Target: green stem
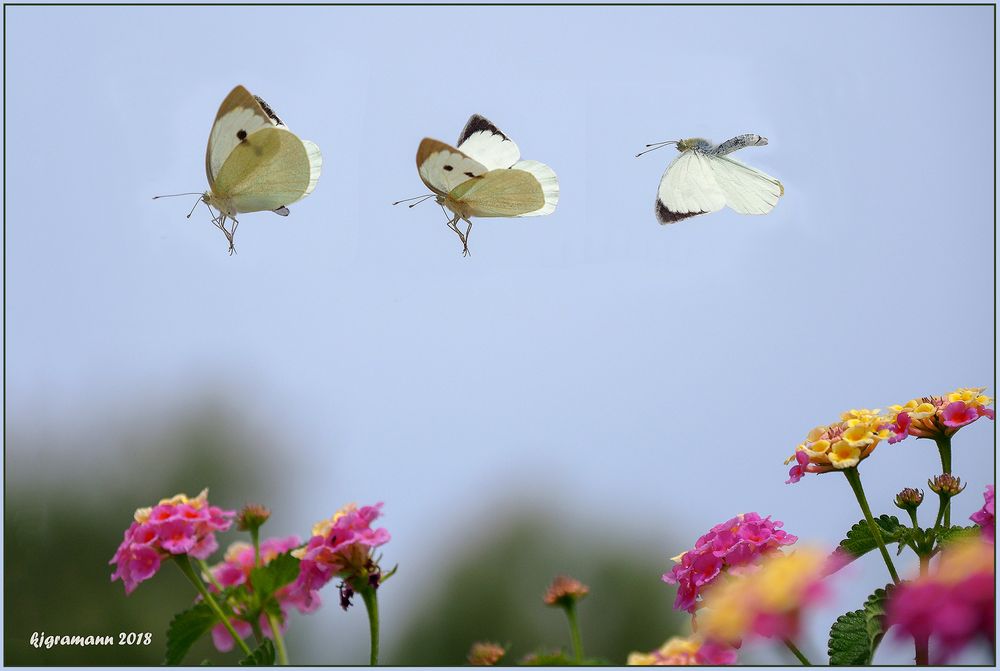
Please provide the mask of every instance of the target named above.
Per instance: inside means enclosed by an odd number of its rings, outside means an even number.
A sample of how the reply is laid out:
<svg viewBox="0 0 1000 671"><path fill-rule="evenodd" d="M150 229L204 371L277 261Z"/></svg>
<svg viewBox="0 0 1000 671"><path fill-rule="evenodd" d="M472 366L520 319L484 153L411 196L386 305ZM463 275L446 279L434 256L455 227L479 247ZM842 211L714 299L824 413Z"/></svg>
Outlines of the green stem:
<svg viewBox="0 0 1000 671"><path fill-rule="evenodd" d="M219 591L221 592L223 589L220 583L216 579L206 561L202 559L197 559L198 565L201 570L203 575L207 576L212 585Z"/></svg>
<svg viewBox="0 0 1000 671"><path fill-rule="evenodd" d="M929 636L914 636L915 654L915 661L916 665L925 666L929 665ZM929 571L930 555L921 553L919 556L919 574L922 578L927 575Z"/></svg>
<svg viewBox="0 0 1000 671"><path fill-rule="evenodd" d="M370 665L374 666L378 664L379 642L379 620L376 590L370 586L367 585L358 591L365 604L369 619L371 643L370 660Z"/></svg>
<svg viewBox="0 0 1000 671"><path fill-rule="evenodd" d="M582 641L576 611L576 606L574 602L566 603L564 608L570 629L573 654L575 659L578 664L582 664L584 659Z"/></svg>
<svg viewBox="0 0 1000 671"><path fill-rule="evenodd" d="M859 473L856 467L851 467L843 470L846 477L852 488L861 508L871 532L882 555L894 583L898 584L900 580L884 542L880 530L874 520L862 486Z"/></svg>
<svg viewBox="0 0 1000 671"><path fill-rule="evenodd" d="M233 638L236 643L248 657L253 653L236 631L227 617L195 571L187 555L183 554L173 556L180 569L193 585Z"/></svg>
<svg viewBox="0 0 1000 671"><path fill-rule="evenodd" d="M278 664L282 666L287 666L289 662L282 634L280 628L280 623L277 617L270 613L267 614L277 655Z"/></svg>
<svg viewBox="0 0 1000 671"><path fill-rule="evenodd" d="M254 550L254 566L260 568L261 564L259 534L259 528L250 528L250 533Z"/></svg>
<svg viewBox="0 0 1000 671"><path fill-rule="evenodd" d="M935 439L940 455L943 473L950 474L952 467L951 437L941 435ZM944 524L946 528L950 527L950 505L944 509Z"/></svg>
<svg viewBox="0 0 1000 671"><path fill-rule="evenodd" d="M808 659L794 644L789 638L782 638L783 642L787 647L803 666L812 666L811 662Z"/></svg>

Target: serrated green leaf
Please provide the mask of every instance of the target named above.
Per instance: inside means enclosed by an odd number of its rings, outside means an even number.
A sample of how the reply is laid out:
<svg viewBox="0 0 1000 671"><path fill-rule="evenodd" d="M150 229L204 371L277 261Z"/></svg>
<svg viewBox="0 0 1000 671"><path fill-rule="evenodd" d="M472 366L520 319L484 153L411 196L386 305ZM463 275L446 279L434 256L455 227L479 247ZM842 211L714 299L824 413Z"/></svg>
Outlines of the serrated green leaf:
<svg viewBox="0 0 1000 671"><path fill-rule="evenodd" d="M935 532L935 536L939 543L943 545L966 539L979 537L981 534L980 526L969 526L965 527L959 526L952 526L945 528L940 528Z"/></svg>
<svg viewBox="0 0 1000 671"><path fill-rule="evenodd" d="M239 666L273 666L275 662L275 650L272 641L266 637L259 646L248 656L239 662Z"/></svg>
<svg viewBox="0 0 1000 671"><path fill-rule="evenodd" d="M299 573L299 560L287 552L274 558L264 566L252 569L250 579L255 591L259 594L262 602L266 601L280 588L294 581Z"/></svg>
<svg viewBox="0 0 1000 671"><path fill-rule="evenodd" d="M833 565L839 568L871 551L876 550L878 546L866 520L862 520L853 525L839 545L835 555L845 560ZM883 541L887 545L900 543L900 552L910 538L911 529L902 525L895 516L882 515L874 520L880 531Z"/></svg>
<svg viewBox="0 0 1000 671"><path fill-rule="evenodd" d="M199 638L207 633L218 621L210 607L204 603L199 603L193 607L176 615L170 623L168 627L166 639L166 651L164 665L179 665L191 647Z"/></svg>
<svg viewBox="0 0 1000 671"><path fill-rule="evenodd" d="M861 609L849 612L837 618L831 628L828 646L828 651L831 665L869 665L885 632L884 619L886 598L893 585L887 585L870 595Z"/></svg>

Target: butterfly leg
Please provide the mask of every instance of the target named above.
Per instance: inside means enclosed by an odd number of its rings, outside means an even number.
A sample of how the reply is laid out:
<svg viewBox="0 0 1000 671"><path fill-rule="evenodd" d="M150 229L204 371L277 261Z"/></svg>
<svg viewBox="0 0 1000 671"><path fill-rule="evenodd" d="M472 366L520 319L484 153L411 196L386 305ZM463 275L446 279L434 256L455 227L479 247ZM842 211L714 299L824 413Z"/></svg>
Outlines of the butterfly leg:
<svg viewBox="0 0 1000 671"><path fill-rule="evenodd" d="M467 254L467 242L465 236L458 227L457 223L460 219L460 215L456 215L448 221L447 224L452 231L456 233L463 245L464 250L463 255Z"/></svg>
<svg viewBox="0 0 1000 671"><path fill-rule="evenodd" d="M219 217L214 217L212 221L214 225L222 231L226 238L229 244L229 255L232 255L236 252L234 244L234 236L239 222L234 218L230 217L220 212ZM227 229L225 224L227 218L231 219L233 223L231 228Z"/></svg>
<svg viewBox="0 0 1000 671"><path fill-rule="evenodd" d="M473 225L470 219L464 218L463 219L468 225L466 230L463 237L462 235L464 248L463 251L463 256L468 256L471 254L468 247L468 240L471 233L472 225Z"/></svg>

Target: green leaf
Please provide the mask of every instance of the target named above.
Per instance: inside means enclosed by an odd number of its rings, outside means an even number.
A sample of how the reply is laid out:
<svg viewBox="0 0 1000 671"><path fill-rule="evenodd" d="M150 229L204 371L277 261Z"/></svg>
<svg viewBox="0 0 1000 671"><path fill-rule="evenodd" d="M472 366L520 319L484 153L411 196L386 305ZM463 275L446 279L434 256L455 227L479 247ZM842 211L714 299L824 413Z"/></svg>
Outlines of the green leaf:
<svg viewBox="0 0 1000 671"><path fill-rule="evenodd" d="M167 646L164 664L169 665L180 665L193 644L202 636L207 633L218 621L214 613L206 603L199 603L193 607L176 615L168 626L166 641Z"/></svg>
<svg viewBox="0 0 1000 671"><path fill-rule="evenodd" d="M272 641L266 637L261 644L250 655L239 662L239 666L273 666L275 662L275 650Z"/></svg>
<svg viewBox="0 0 1000 671"><path fill-rule="evenodd" d="M877 589L866 601L861 609L849 612L837 618L831 628L828 646L828 651L831 665L870 665L875 652L885 633L884 615L887 596L893 585L889 584L884 588Z"/></svg>
<svg viewBox="0 0 1000 671"><path fill-rule="evenodd" d="M979 537L981 533L980 527L975 525L965 527L959 526L955 526L939 528L935 533L935 537L941 545L944 545L966 539Z"/></svg>
<svg viewBox="0 0 1000 671"><path fill-rule="evenodd" d="M264 566L251 569L250 580L255 590L260 596L261 602L265 602L280 588L294 581L299 573L299 560L287 552L274 558Z"/></svg>
<svg viewBox="0 0 1000 671"><path fill-rule="evenodd" d="M877 549L878 546L866 520L863 519L851 527L846 536L840 543L835 555L847 560L834 566L839 568L873 550ZM900 552L910 538L911 529L902 525L895 516L882 515L874 520L881 533L882 538L885 544L900 543Z"/></svg>

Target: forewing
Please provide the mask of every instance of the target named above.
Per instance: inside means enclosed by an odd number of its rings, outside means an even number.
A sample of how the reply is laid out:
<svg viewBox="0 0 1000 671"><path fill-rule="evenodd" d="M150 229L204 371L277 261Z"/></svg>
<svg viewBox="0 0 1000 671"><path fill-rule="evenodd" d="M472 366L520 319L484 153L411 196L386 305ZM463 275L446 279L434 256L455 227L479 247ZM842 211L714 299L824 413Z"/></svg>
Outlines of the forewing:
<svg viewBox="0 0 1000 671"><path fill-rule="evenodd" d="M233 149L242 142L241 136L246 137L263 128L277 126L279 122L273 112L269 115L257 99L243 86L236 86L221 104L211 131L206 152L206 170L209 186L214 187L220 171Z"/></svg>
<svg viewBox="0 0 1000 671"><path fill-rule="evenodd" d="M542 186L537 178L530 172L511 168L491 171L460 186L450 193L449 197L467 206L471 216L482 217L514 217L526 215L545 207L545 197Z"/></svg>
<svg viewBox="0 0 1000 671"><path fill-rule="evenodd" d="M726 204L738 213L758 215L770 212L784 192L783 185L775 178L727 156L712 157L711 164L717 182L725 196Z"/></svg>
<svg viewBox="0 0 1000 671"><path fill-rule="evenodd" d="M322 165L322 156L319 148L315 143L305 140L301 140L306 152L309 165L309 182L306 190L303 195L309 195L315 188L321 173Z"/></svg>
<svg viewBox="0 0 1000 671"><path fill-rule="evenodd" d="M440 195L446 195L463 183L488 172L487 168L462 152L442 142L425 137L420 144L416 157L418 172L423 182L432 190Z"/></svg>
<svg viewBox="0 0 1000 671"><path fill-rule="evenodd" d="M559 199L559 186L558 179L554 171L548 166L535 160L523 160L514 164L512 170L520 170L530 173L539 183L542 189L544 204L536 210L525 213L517 216L540 216L549 214L554 211Z"/></svg>
<svg viewBox="0 0 1000 671"><path fill-rule="evenodd" d="M459 138L456 146L462 152L480 163L490 170L512 167L520 158L520 152L516 144L486 118L474 113L468 121Z"/></svg>
<svg viewBox="0 0 1000 671"><path fill-rule="evenodd" d="M305 144L291 132L281 127L271 127L256 131L234 147L217 175L212 191L221 199L230 202L238 212L250 212L279 209L300 199L309 192L312 181L312 162Z"/></svg>
<svg viewBox="0 0 1000 671"><path fill-rule="evenodd" d="M676 158L667 168L661 180L657 196L657 216L661 223L672 223L694 215L717 211L725 206L726 199L716 179L708 158L696 151L686 151Z"/></svg>

